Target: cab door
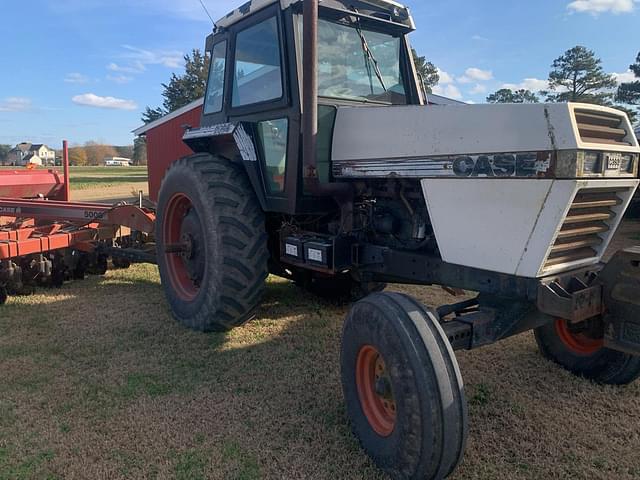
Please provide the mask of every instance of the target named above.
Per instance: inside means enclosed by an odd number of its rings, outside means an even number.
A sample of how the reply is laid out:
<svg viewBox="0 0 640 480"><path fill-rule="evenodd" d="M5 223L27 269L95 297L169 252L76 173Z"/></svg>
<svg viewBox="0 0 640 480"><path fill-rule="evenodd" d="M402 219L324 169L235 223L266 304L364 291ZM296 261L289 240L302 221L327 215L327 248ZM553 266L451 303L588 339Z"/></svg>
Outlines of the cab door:
<svg viewBox="0 0 640 480"><path fill-rule="evenodd" d="M213 44L210 77L203 115L203 126L228 123L241 125L256 149L256 161L244 161L248 173L267 211L285 212L289 210L288 196L295 196L296 184L288 182L288 177L291 172L291 158L297 158L299 127L299 114L292 109L287 57L283 14L278 3L250 16L233 25Z"/></svg>

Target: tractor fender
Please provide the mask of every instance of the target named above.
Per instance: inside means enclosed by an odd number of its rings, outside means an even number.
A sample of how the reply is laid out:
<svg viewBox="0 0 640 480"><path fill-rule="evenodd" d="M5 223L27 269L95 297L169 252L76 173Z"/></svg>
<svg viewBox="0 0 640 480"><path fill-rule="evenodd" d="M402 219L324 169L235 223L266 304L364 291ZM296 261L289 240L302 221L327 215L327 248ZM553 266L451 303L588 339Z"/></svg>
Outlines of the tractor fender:
<svg viewBox="0 0 640 480"><path fill-rule="evenodd" d="M603 285L604 300L606 311L604 318L605 326L605 346L612 349L621 351L635 355L640 355L640 247L636 246L617 252L600 273L599 280Z"/></svg>
<svg viewBox="0 0 640 480"><path fill-rule="evenodd" d="M237 123L225 123L186 130L182 140L196 153L210 153L222 156L231 160L241 162L244 166L263 211L267 211L267 205L258 155L258 150L252 132L251 124L244 122Z"/></svg>

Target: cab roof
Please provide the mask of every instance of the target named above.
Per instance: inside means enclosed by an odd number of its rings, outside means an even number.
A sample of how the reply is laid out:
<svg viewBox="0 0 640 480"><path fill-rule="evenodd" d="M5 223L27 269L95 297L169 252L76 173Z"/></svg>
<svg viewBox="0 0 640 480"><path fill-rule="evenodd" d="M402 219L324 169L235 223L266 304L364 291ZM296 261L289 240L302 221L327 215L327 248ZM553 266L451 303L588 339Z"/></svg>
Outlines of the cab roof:
<svg viewBox="0 0 640 480"><path fill-rule="evenodd" d="M349 0L320 0L320 6L327 6L347 10L351 9L351 5L355 3L361 4L371 8L375 13L379 14L388 15L386 19L394 23L403 25L411 29L415 29L415 25L412 17L409 8L393 0L359 0L356 2ZM256 12L268 6L279 3L283 10L294 4L303 2L303 0L250 0L232 11L216 23L217 28L226 28L236 23L246 16Z"/></svg>

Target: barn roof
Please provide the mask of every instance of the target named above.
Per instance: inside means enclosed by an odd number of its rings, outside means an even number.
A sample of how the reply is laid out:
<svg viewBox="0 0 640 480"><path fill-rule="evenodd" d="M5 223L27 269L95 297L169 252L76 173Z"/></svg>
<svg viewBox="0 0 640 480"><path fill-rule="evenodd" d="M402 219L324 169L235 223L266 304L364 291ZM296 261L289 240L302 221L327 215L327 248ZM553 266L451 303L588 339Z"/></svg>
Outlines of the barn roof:
<svg viewBox="0 0 640 480"><path fill-rule="evenodd" d="M146 134L147 132L176 118L204 104L204 98L200 98L168 114L133 131L134 135L138 136Z"/></svg>
<svg viewBox="0 0 640 480"><path fill-rule="evenodd" d="M467 103L461 101L438 95L431 93L427 94L428 103L436 105L462 105Z"/></svg>

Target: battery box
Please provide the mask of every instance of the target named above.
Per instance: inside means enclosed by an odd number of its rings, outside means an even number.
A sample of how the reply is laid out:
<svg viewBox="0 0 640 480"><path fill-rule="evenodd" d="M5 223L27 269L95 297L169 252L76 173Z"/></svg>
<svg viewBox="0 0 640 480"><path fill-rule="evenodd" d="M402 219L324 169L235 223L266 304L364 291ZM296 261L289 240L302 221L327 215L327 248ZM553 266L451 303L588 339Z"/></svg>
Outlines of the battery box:
<svg viewBox="0 0 640 480"><path fill-rule="evenodd" d="M290 236L284 239L283 257L298 262L304 262L304 237Z"/></svg>
<svg viewBox="0 0 640 480"><path fill-rule="evenodd" d="M281 238L281 256L283 261L295 264L306 265L319 269L333 271L338 271L352 266L352 250L355 243L355 239L349 236L325 237L307 233L303 234L283 235Z"/></svg>
<svg viewBox="0 0 640 480"><path fill-rule="evenodd" d="M333 268L333 242L325 240L314 239L304 243L304 256L307 264L328 268Z"/></svg>

